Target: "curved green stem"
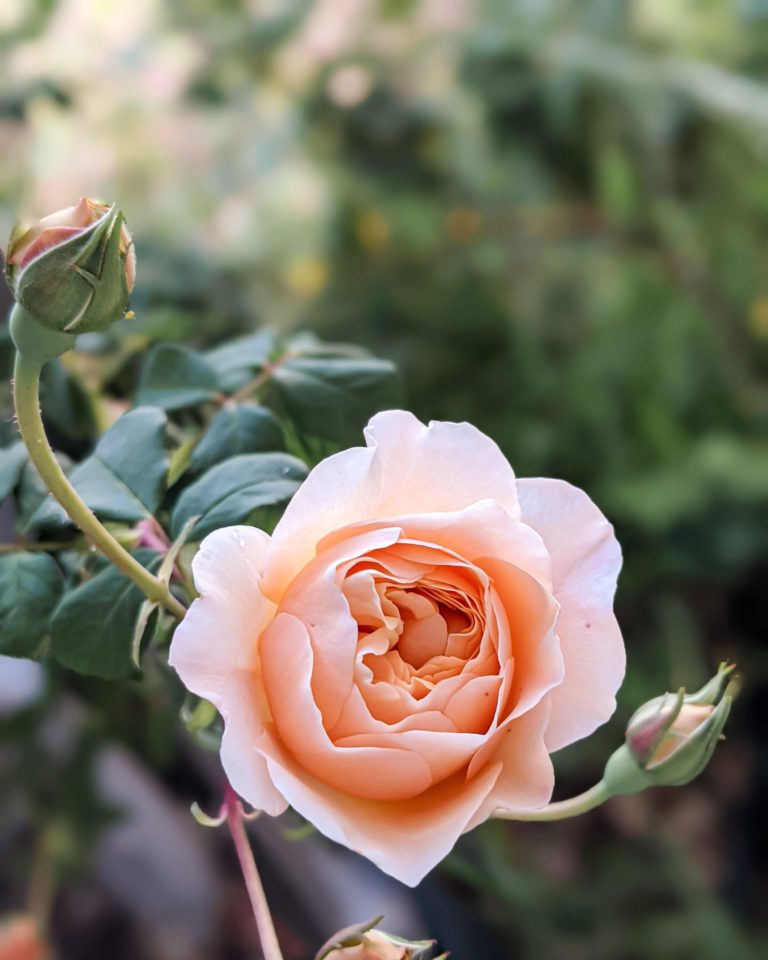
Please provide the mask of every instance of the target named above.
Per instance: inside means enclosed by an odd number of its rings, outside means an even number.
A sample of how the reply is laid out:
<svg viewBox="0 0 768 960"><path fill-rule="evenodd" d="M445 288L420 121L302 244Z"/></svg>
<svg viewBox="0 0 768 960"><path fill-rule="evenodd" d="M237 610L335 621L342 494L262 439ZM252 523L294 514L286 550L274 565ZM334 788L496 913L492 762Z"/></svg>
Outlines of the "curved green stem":
<svg viewBox="0 0 768 960"><path fill-rule="evenodd" d="M147 570L114 539L76 492L60 467L48 442L40 415L39 398L39 383L42 364L25 358L21 353L17 353L14 378L14 399L18 426L32 462L46 485L70 517L86 536L115 566L138 586L148 598L162 605L178 619L182 619L186 611L184 607L172 594L167 585Z"/></svg>
<svg viewBox="0 0 768 960"><path fill-rule="evenodd" d="M614 795L602 781L576 797L553 803L539 810L516 813L507 813L499 810L494 814L495 818L525 821L539 821L543 822L561 820L580 815L600 805Z"/></svg>

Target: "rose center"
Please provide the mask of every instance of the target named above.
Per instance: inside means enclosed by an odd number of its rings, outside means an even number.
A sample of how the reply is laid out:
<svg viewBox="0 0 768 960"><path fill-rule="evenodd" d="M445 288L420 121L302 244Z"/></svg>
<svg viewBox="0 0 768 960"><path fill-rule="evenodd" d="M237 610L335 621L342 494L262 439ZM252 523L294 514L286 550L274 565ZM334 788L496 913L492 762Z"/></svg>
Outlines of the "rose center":
<svg viewBox="0 0 768 960"><path fill-rule="evenodd" d="M478 649L482 632L482 618L464 595L457 591L423 583L412 587L378 583L377 587L382 615L378 623L359 623L359 643L363 663L371 670L373 682L388 682L405 688L415 697L422 698L441 680L460 673Z"/></svg>

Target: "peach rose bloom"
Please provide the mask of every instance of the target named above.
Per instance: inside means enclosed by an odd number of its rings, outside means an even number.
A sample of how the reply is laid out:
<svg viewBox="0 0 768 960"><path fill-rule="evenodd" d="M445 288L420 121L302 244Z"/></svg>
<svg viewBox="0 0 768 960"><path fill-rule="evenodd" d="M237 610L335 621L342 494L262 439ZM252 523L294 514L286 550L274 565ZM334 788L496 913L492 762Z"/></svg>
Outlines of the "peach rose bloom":
<svg viewBox="0 0 768 960"><path fill-rule="evenodd" d="M193 563L199 595L173 638L170 660L189 690L213 702L226 720L221 760L233 786L251 805L275 816L291 805L328 837L355 850L404 883L414 885L449 852L458 837L496 812L532 811L548 804L554 786L550 753L589 734L612 714L625 665L625 648L611 607L622 556L611 526L585 493L560 480L518 479L495 443L469 424L433 422L426 427L408 412L390 411L375 416L365 430L366 447L349 449L320 462L294 496L272 536L246 525L219 530L205 538Z"/></svg>

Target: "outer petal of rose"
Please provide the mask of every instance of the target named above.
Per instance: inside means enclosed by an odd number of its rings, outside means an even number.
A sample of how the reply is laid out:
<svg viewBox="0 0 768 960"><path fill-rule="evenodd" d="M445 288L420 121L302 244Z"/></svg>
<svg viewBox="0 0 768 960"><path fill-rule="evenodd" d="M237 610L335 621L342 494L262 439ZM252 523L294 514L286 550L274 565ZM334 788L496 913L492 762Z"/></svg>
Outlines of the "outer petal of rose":
<svg viewBox="0 0 768 960"><path fill-rule="evenodd" d="M411 413L404 411L386 411L373 417L364 431L366 442L376 450L375 471L379 494L377 500L378 516L397 516L409 513L460 511L482 499L493 499L518 519L520 513L512 467L495 442L471 424L431 421L427 427Z"/></svg>
<svg viewBox="0 0 768 960"><path fill-rule="evenodd" d="M268 759L269 770L274 782L296 810L326 836L370 859L383 871L410 886L414 886L447 855L491 790L500 772L500 764L490 765L468 783L462 773L407 801L384 803L345 795L311 777L286 753Z"/></svg>
<svg viewBox="0 0 768 960"><path fill-rule="evenodd" d="M565 664L564 682L551 693L552 713L546 737L548 748L554 751L588 735L611 716L615 708L615 694L624 676L625 651L621 633L613 612L613 601L621 560L621 552L611 525L585 493L563 481L550 479L524 479L517 482L524 519L541 535L552 557L553 591L561 607L557 628Z"/></svg>
<svg viewBox="0 0 768 960"><path fill-rule="evenodd" d="M265 732L254 695L255 686L254 675L238 671L230 677L219 698L213 701L222 715L225 726L220 753L222 765L232 786L254 809L261 810L272 816L277 816L287 809L288 803L271 778L262 745L265 737Z"/></svg>
<svg viewBox="0 0 768 960"><path fill-rule="evenodd" d="M168 659L188 689L214 703L224 718L225 728L221 754L224 767L234 788L252 805L273 815L283 812L288 804L272 783L264 758L257 748L263 729L260 713L263 707L256 698L258 669L256 654L259 633L274 614L274 606L260 594L258 586L259 572L269 536L248 526L219 529L204 539L193 561L195 584L200 593L174 634Z"/></svg>
<svg viewBox="0 0 768 960"><path fill-rule="evenodd" d="M539 809L546 805L551 798L554 785L554 772L545 741L545 734L550 716L550 704L546 699L530 712L512 722L507 728L496 735L497 746L490 763L501 763L501 772L492 789L465 829L468 831L483 822L497 810L512 811L527 811Z"/></svg>
<svg viewBox="0 0 768 960"><path fill-rule="evenodd" d="M346 796L312 778L285 751L271 753L268 764L274 782L296 810L328 837L362 854L401 882L414 886L449 853L459 836L487 818L493 810L502 807L520 811L539 809L550 800L554 780L551 763L543 743L543 733L548 717L548 707L544 704L518 719L491 762L468 781L462 772L408 801L384 803Z"/></svg>
<svg viewBox="0 0 768 960"><path fill-rule="evenodd" d="M349 524L416 513L461 511L481 499L494 499L518 520L520 515L513 470L495 443L471 425L433 422L427 428L410 413L389 410L374 417L365 431L368 448L353 448L328 458L315 467L294 496L272 535L263 588L270 598L277 600L292 576L314 556L317 543L330 532Z"/></svg>

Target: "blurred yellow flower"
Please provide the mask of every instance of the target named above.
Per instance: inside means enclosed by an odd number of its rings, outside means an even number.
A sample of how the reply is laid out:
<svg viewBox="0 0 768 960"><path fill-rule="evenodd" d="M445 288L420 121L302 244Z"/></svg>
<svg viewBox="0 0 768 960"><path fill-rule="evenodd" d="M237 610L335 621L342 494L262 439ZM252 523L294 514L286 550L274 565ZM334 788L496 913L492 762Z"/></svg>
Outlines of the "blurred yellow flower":
<svg viewBox="0 0 768 960"><path fill-rule="evenodd" d="M757 299L751 304L749 316L749 324L752 331L756 336L763 337L768 336L768 298L763 297Z"/></svg>
<svg viewBox="0 0 768 960"><path fill-rule="evenodd" d="M381 212L374 210L367 210L358 215L354 224L354 233L361 246L373 252L388 247L391 237L391 227L388 219Z"/></svg>
<svg viewBox="0 0 768 960"><path fill-rule="evenodd" d="M311 299L319 295L327 285L329 277L328 265L326 260L316 257L305 256L294 259L288 266L284 275L285 282L292 292L303 299Z"/></svg>

